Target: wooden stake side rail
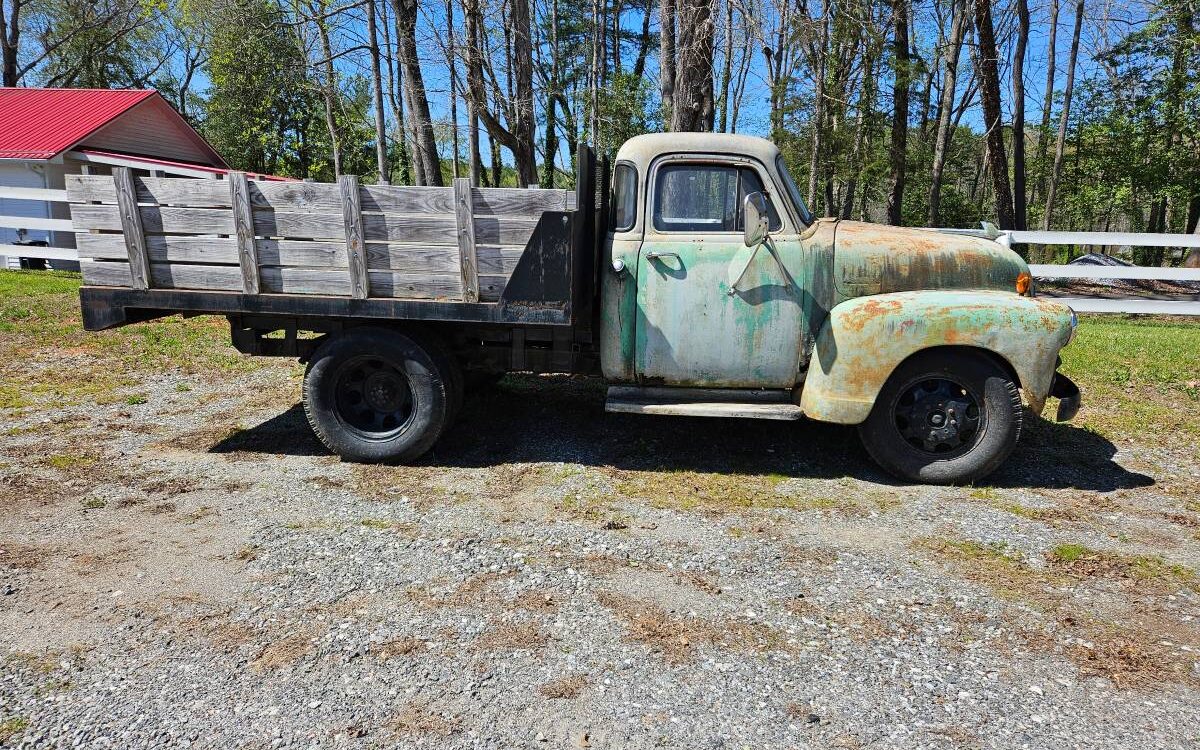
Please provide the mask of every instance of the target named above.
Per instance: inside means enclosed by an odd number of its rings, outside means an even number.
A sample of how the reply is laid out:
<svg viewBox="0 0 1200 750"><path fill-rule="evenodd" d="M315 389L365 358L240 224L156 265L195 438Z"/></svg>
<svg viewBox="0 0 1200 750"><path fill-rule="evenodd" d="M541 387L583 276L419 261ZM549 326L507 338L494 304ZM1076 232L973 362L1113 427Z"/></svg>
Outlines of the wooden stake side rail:
<svg viewBox="0 0 1200 750"><path fill-rule="evenodd" d="M84 280L87 285L283 294L308 294L495 303L500 297L545 212L573 212L577 195L566 190L472 188L465 179L448 188L360 185L354 176L342 176L337 183L259 182L233 171L228 181L135 177L126 168L116 168L112 177L69 175L66 182Z"/></svg>

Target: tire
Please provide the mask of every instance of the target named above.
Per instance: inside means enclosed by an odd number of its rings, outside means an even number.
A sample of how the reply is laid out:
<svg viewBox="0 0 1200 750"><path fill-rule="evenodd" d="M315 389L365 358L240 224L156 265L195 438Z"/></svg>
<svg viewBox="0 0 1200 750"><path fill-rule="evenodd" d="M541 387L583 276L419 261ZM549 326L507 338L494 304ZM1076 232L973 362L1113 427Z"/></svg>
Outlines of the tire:
<svg viewBox="0 0 1200 750"><path fill-rule="evenodd" d="M418 337L380 328L353 328L324 342L310 358L303 383L303 400L306 416L316 436L326 447L349 462L408 462L419 458L435 444L453 415L453 384L443 352Z"/></svg>
<svg viewBox="0 0 1200 750"><path fill-rule="evenodd" d="M915 355L899 366L882 389L867 420L858 427L859 437L871 458L889 473L901 479L932 484L962 484L974 482L996 470L1008 457L1019 440L1024 414L1018 387L1006 370L988 356L977 352L935 350Z"/></svg>

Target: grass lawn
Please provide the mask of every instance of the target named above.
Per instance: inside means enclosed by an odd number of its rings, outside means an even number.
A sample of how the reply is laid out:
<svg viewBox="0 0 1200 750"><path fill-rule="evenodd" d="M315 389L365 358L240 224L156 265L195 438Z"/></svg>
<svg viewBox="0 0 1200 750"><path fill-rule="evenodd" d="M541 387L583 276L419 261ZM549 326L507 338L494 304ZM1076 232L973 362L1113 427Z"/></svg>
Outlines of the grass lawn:
<svg viewBox="0 0 1200 750"><path fill-rule="evenodd" d="M176 316L99 333L82 331L77 293L80 281L76 273L0 271L0 409L20 409L37 405L92 400L107 404L125 398L143 379L165 371L219 376L260 367L261 360L238 354L229 343L228 324L220 317L183 318ZM1075 342L1063 352L1063 369L1083 388L1085 407L1077 422L1108 437L1130 437L1144 441L1182 434L1200 436L1200 321L1112 316L1084 316Z"/></svg>
<svg viewBox="0 0 1200 750"><path fill-rule="evenodd" d="M244 371L258 367L260 361L237 353L229 343L228 323L221 317L184 318L176 316L95 334L82 329L78 292L81 282L78 274L59 272L0 271L0 410L85 401L110 403L130 397L127 392L145 378L164 371L217 374Z"/></svg>

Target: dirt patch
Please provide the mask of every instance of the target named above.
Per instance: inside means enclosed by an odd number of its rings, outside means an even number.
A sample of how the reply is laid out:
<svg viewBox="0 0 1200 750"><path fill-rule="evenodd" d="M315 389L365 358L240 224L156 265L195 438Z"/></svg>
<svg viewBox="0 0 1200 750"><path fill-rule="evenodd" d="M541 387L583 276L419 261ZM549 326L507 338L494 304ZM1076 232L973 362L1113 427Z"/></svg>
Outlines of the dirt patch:
<svg viewBox="0 0 1200 750"><path fill-rule="evenodd" d="M571 699L577 697L588 684L587 676L582 674L576 674L557 679L539 686L538 691L544 696L551 699Z"/></svg>
<svg viewBox="0 0 1200 750"><path fill-rule="evenodd" d="M414 703L404 706L386 726L398 734L409 735L431 735L439 737L448 737L460 731L462 722L458 716L448 716L441 712L433 710L428 703Z"/></svg>
<svg viewBox="0 0 1200 750"><path fill-rule="evenodd" d="M260 674L280 669L294 664L309 654L313 650L312 633L305 631L300 631L289 634L270 643L263 648L250 664L251 669Z"/></svg>
<svg viewBox="0 0 1200 750"><path fill-rule="evenodd" d="M728 650L744 652L759 652L780 648L783 641L778 632L766 625L736 620L712 622L693 617L682 617L668 612L654 603L610 591L599 591L596 600L615 614L628 627L628 637L649 647L651 651L672 663L682 663L695 657L695 649L701 645L708 645Z"/></svg>
<svg viewBox="0 0 1200 750"><path fill-rule="evenodd" d="M410 636L400 637L384 643L373 649L373 652L381 659L385 660L412 655L422 648L424 644L420 639Z"/></svg>
<svg viewBox="0 0 1200 750"><path fill-rule="evenodd" d="M31 545L2 540L0 544L0 569L13 568L28 570L39 568L58 555L60 551L57 547L38 545Z"/></svg>
<svg viewBox="0 0 1200 750"><path fill-rule="evenodd" d="M473 648L478 651L517 651L522 650L535 651L544 648L549 639L536 622L507 623L503 622L494 624L474 641Z"/></svg>

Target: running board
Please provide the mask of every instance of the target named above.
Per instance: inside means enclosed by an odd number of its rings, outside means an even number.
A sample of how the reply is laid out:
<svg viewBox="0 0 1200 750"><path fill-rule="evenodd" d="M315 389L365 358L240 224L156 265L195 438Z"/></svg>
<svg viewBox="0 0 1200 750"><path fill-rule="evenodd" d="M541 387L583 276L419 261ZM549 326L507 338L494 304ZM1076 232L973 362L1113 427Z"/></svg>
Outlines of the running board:
<svg viewBox="0 0 1200 750"><path fill-rule="evenodd" d="M799 420L802 415L800 408L792 402L788 391L746 391L730 389L671 388L657 387L613 386L608 389L605 408L607 412L663 415L790 420Z"/></svg>

